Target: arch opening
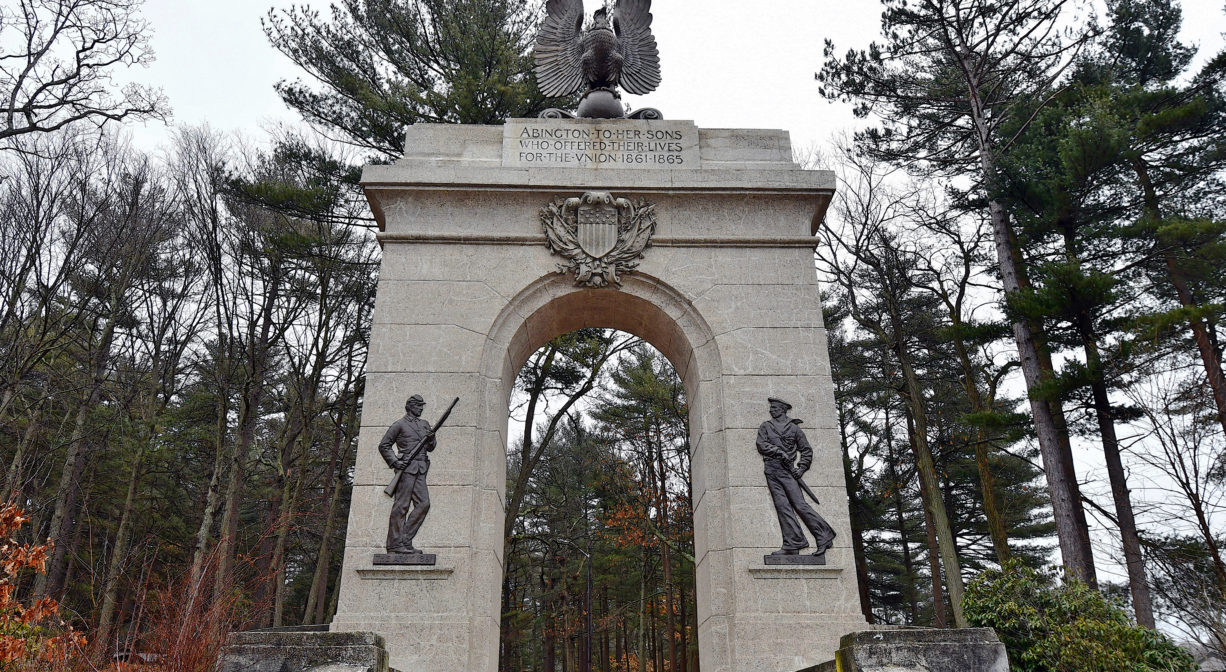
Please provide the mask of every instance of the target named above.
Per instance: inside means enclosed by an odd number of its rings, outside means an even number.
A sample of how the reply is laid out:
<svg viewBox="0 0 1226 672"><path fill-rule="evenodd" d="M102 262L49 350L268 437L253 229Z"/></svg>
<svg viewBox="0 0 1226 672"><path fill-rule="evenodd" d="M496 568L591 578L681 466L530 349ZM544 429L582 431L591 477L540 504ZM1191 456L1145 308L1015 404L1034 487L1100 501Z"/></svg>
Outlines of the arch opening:
<svg viewBox="0 0 1226 672"><path fill-rule="evenodd" d="M692 514L702 488L691 460L703 430L703 413L694 411L699 399L718 391L718 358L711 332L690 304L657 280L640 276L628 280L620 290L575 288L566 277L545 277L519 294L495 323L484 359L489 380L500 411L506 414L522 370L557 336L616 330L641 339L642 346L627 349L604 365L602 386L557 423L549 443L541 443L548 424L533 434L536 449L546 445L530 468L538 471L520 478L524 465L523 436L507 436L499 440L505 516L499 669L590 670L638 669L639 657L652 672L698 670L698 612L695 577L697 531ZM580 498L577 520L545 520L543 513L557 515L552 502L534 502L526 517L522 500L531 488L554 488L550 496ZM619 431L610 416L637 402L644 413L621 421L648 423L638 437L624 423ZM566 574L594 569L602 579L594 595L585 590L585 577ZM524 572L535 572L539 590L524 590ZM630 389L652 375L663 389ZM625 584L637 569L641 591ZM680 416L667 417L669 402L677 403ZM584 615L591 615L596 623L589 638ZM551 622L542 630L541 615ZM569 524L572 535L559 534Z"/></svg>

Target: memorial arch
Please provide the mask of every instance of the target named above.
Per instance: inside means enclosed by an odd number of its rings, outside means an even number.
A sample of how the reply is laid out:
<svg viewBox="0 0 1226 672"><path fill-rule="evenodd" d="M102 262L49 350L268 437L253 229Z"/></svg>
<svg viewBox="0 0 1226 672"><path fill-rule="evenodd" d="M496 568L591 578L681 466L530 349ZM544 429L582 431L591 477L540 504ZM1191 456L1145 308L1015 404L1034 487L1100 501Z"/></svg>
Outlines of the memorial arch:
<svg viewBox="0 0 1226 672"><path fill-rule="evenodd" d="M405 157L393 165L368 167L362 179L381 229L384 252L372 331L365 399L335 631L373 631L385 637L393 668L418 672L494 672L497 666L508 401L517 372L533 351L553 337L583 327L612 327L643 337L674 363L690 402L699 663L703 672L791 672L832 658L840 635L863 628L851 548L849 519L820 298L812 259L813 231L834 191L830 172L802 170L794 164L785 131L697 129L692 123L655 121L513 120L505 126L412 126L408 132ZM770 395L790 400L814 447L814 463L807 479L821 500L819 510L839 534L826 565L766 565L763 555L779 547L779 530L753 441ZM462 399L440 435L429 475L432 505L416 544L437 556L436 565L377 566L372 557L382 552L390 501L382 492L390 473L375 447L411 393L425 396L430 421L453 396ZM622 266L600 265L617 254L568 257L549 225L586 208L592 223L615 217L620 247L638 226L645 249L631 248ZM524 158L524 137L535 143L560 128L570 137L597 136L603 128L670 138L666 144L639 143L613 163L582 161L582 151Z"/></svg>

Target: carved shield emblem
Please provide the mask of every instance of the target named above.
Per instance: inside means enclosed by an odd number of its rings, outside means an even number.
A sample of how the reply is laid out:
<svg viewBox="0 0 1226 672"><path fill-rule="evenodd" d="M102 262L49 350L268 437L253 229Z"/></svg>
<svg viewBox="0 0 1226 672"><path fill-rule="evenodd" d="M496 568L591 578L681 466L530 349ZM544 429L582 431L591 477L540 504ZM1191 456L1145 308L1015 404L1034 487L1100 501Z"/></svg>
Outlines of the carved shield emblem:
<svg viewBox="0 0 1226 672"><path fill-rule="evenodd" d="M654 205L640 199L636 204L625 198L618 198L607 192L592 191L578 197L554 199L541 210L540 215L547 244L551 251L565 258L567 263L558 265L558 272L574 272L577 284L598 287L621 284L619 274L632 270L637 266L655 231Z"/></svg>
<svg viewBox="0 0 1226 672"><path fill-rule="evenodd" d="M611 194L607 192L587 192L580 199L580 205L576 208L577 224L577 239L581 249L595 259L600 259L613 250L618 240L618 212Z"/></svg>

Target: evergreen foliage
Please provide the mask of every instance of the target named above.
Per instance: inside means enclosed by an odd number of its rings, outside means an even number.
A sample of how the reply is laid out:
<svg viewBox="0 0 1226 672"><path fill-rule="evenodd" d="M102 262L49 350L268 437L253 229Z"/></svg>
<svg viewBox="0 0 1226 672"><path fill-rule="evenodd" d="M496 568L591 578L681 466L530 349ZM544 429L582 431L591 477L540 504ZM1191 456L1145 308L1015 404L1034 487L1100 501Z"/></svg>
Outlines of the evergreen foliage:
<svg viewBox="0 0 1226 672"><path fill-rule="evenodd" d="M1121 606L1077 580L1069 579L1058 585L1053 578L1011 561L999 570L989 570L980 575L968 588L965 606L968 618L973 625L994 628L1008 651L1011 671L1020 672L1193 672L1198 668L1191 655L1154 630L1134 625Z"/></svg>
<svg viewBox="0 0 1226 672"><path fill-rule="evenodd" d="M350 143L389 159L403 151L403 127L417 123L497 124L509 117L530 117L560 102L544 98L537 88L532 71L531 42L537 17L528 4L506 0L341 0L326 20L306 5L269 13L263 27L272 45L308 74L313 81L281 81L276 88L287 105L330 138Z"/></svg>

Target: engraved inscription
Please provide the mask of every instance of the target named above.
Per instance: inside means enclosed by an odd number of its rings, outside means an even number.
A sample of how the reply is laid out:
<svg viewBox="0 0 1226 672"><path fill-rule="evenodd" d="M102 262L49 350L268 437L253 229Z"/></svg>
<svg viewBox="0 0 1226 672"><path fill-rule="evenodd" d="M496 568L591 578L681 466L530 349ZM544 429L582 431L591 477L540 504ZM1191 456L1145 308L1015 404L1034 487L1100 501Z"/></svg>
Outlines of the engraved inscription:
<svg viewBox="0 0 1226 672"><path fill-rule="evenodd" d="M553 167L639 169L679 169L698 168L698 131L689 122L644 122L620 121L613 123L588 123L563 120L511 120L504 126L503 165L515 167Z"/></svg>

